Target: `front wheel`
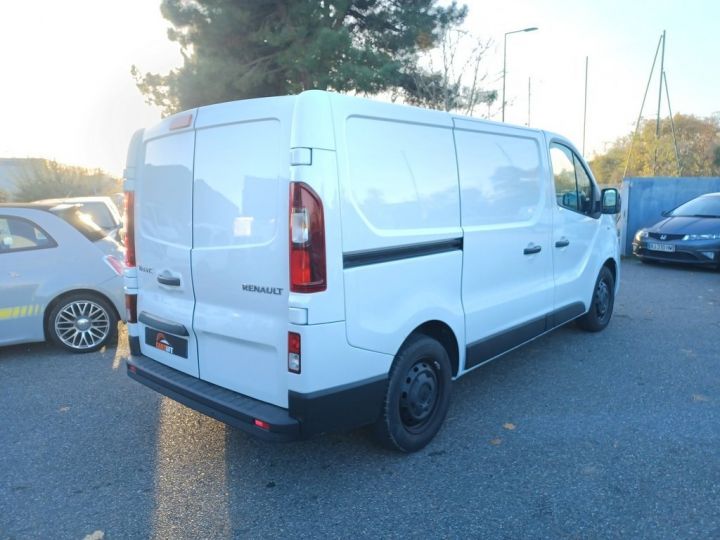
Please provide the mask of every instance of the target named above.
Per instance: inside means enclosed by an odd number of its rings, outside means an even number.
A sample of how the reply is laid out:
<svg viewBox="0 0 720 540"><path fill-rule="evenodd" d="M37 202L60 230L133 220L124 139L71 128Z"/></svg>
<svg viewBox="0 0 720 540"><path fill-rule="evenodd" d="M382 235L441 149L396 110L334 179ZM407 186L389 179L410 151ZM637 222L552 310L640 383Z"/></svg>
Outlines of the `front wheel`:
<svg viewBox="0 0 720 540"><path fill-rule="evenodd" d="M402 347L391 368L388 386L382 412L375 426L376 437L386 446L405 452L413 452L419 450L428 444L439 430L449 408L451 380L451 367L447 352L439 342L425 335L418 335L413 337Z"/></svg>
<svg viewBox="0 0 720 540"><path fill-rule="evenodd" d="M114 310L107 300L94 293L77 292L66 296L54 306L48 317L48 334L51 340L63 348L71 352L82 353L96 351L109 342L116 332L118 319Z"/></svg>
<svg viewBox="0 0 720 540"><path fill-rule="evenodd" d="M614 304L614 296L615 286L613 274L606 265L601 270L595 284L591 305L588 313L578 319L579 326L585 330L592 332L597 332L602 330L608 325L612 315Z"/></svg>

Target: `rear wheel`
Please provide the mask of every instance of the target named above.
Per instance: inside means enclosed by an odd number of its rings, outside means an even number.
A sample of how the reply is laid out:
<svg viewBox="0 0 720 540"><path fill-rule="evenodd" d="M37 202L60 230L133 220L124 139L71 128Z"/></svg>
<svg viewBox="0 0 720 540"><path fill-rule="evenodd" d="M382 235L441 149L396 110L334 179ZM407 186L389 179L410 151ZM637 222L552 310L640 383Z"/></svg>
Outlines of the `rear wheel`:
<svg viewBox="0 0 720 540"><path fill-rule="evenodd" d="M392 366L382 413L375 426L376 437L386 446L405 452L413 452L419 450L428 444L439 430L449 408L451 380L451 367L447 352L439 342L425 335L416 335L407 342L398 354Z"/></svg>
<svg viewBox="0 0 720 540"><path fill-rule="evenodd" d="M116 332L118 319L113 308L107 300L100 296L92 293L79 292L70 294L62 298L54 307L48 317L48 334L51 340L61 347L71 352L82 353L96 351L109 342Z"/></svg>
<svg viewBox="0 0 720 540"><path fill-rule="evenodd" d="M578 319L579 326L585 330L593 332L597 332L602 330L608 325L612 315L614 304L614 297L615 285L613 276L609 268L605 266L601 270L597 279L589 311L585 315Z"/></svg>

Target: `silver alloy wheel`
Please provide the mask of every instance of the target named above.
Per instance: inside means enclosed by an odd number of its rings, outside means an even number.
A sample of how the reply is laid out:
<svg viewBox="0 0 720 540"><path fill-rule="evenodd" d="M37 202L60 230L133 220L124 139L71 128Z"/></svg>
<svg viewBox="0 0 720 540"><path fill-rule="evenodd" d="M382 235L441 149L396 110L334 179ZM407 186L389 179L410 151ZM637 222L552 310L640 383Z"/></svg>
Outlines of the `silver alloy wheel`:
<svg viewBox="0 0 720 540"><path fill-rule="evenodd" d="M88 349L97 346L106 339L110 331L110 317L106 310L99 304L88 300L76 300L65 305L58 313L54 322L55 333L63 344L73 349L80 350Z"/></svg>

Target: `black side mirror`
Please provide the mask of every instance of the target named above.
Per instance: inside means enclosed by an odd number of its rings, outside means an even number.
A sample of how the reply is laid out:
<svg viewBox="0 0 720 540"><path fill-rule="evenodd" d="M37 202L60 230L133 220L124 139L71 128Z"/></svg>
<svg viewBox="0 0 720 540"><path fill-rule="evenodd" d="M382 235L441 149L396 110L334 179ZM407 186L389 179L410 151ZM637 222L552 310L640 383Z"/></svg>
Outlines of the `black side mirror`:
<svg viewBox="0 0 720 540"><path fill-rule="evenodd" d="M617 189L613 188L607 188L602 190L602 194L601 198L602 204L602 214L616 214L620 213L621 207L621 198Z"/></svg>

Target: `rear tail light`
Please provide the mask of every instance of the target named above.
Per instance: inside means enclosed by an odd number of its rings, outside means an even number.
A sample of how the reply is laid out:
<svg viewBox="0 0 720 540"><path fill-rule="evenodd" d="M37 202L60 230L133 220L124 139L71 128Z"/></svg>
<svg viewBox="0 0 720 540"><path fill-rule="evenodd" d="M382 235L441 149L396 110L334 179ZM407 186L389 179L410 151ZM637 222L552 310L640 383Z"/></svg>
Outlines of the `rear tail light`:
<svg viewBox="0 0 720 540"><path fill-rule="evenodd" d="M288 371L299 374L301 371L301 339L300 334L292 332L288 332Z"/></svg>
<svg viewBox="0 0 720 540"><path fill-rule="evenodd" d="M134 192L127 191L125 194L125 215L124 219L125 239L125 267L136 267L135 245L134 222L135 218L134 211L135 207Z"/></svg>
<svg viewBox="0 0 720 540"><path fill-rule="evenodd" d="M106 263L117 275L122 275L124 267L122 262L115 257L111 255L106 255L104 259Z"/></svg>
<svg viewBox="0 0 720 540"><path fill-rule="evenodd" d="M270 427L269 423L259 419L254 419L254 425L266 431L270 429Z"/></svg>
<svg viewBox="0 0 720 540"><path fill-rule="evenodd" d="M125 294L126 320L127 323L137 323L137 295Z"/></svg>
<svg viewBox="0 0 720 540"><path fill-rule="evenodd" d="M326 272L325 233L323 209L321 201L317 194L306 184L298 182L291 182L290 188L290 291L305 293L317 292L326 290Z"/></svg>

